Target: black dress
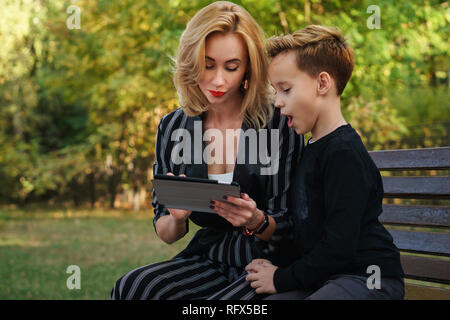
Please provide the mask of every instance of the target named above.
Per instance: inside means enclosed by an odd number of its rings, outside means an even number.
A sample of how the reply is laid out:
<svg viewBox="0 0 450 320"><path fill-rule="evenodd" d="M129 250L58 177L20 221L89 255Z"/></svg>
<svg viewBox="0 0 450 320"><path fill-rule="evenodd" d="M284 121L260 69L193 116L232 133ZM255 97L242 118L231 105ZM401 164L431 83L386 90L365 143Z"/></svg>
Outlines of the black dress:
<svg viewBox="0 0 450 320"><path fill-rule="evenodd" d="M247 193L256 203L258 208L273 217L278 224L270 242L265 242L255 237L243 235L241 227L235 227L217 214L192 212L189 218L192 222L202 227L193 237L185 249L171 260L152 264L132 271L119 279L111 295L112 298L153 299L179 299L218 298L217 292L221 293L221 297L236 299L250 299L256 295L243 280L245 275L244 267L255 258L270 258L275 249L289 240L286 232L292 230L291 219L287 218L288 193L291 183L291 170L295 165L303 147L304 139L287 126L287 118L280 115L279 109L275 109L272 118L263 130L258 131L243 124L237 157L233 174L233 181L239 184L242 193ZM188 117L181 108L164 116L158 127L155 155L154 174L164 174L171 172L176 175L184 174L189 177L208 178L208 167L202 156L204 149L202 125L203 115ZM179 136L188 132L191 139L190 161L183 161L184 154L180 152L178 160L173 154L174 146L183 140ZM155 216L154 225L161 216L168 215L169 211L159 203L154 192L153 204ZM188 233L188 220L185 227ZM254 156L257 149L258 156ZM233 295L226 295L231 291Z"/></svg>

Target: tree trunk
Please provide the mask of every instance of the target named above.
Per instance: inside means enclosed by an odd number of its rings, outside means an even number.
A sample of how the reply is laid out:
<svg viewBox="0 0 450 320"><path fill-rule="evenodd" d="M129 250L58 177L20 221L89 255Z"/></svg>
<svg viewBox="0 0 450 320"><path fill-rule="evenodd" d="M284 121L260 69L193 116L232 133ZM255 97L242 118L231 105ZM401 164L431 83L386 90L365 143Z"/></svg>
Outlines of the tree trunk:
<svg viewBox="0 0 450 320"><path fill-rule="evenodd" d="M133 193L133 208L135 212L139 211L140 209L140 196L139 189L136 182L135 186L134 184Z"/></svg>
<svg viewBox="0 0 450 320"><path fill-rule="evenodd" d="M74 177L69 184L70 191L75 208L78 208L80 205L81 199L80 201L79 188L79 184L75 177Z"/></svg>
<svg viewBox="0 0 450 320"><path fill-rule="evenodd" d="M91 208L93 209L95 205L96 199L96 189L95 178L95 174L93 170L88 176L89 189L89 193Z"/></svg>
<svg viewBox="0 0 450 320"><path fill-rule="evenodd" d="M109 176L108 188L110 197L110 208L113 209L114 209L114 205L117 193L116 173L116 172L115 168L114 170L113 168L114 173L113 174Z"/></svg>

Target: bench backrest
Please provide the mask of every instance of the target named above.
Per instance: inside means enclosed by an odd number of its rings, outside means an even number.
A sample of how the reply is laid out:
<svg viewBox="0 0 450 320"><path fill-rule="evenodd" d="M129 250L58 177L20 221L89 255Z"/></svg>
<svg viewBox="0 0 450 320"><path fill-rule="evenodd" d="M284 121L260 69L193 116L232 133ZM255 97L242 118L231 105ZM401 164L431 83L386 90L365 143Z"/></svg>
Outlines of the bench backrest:
<svg viewBox="0 0 450 320"><path fill-rule="evenodd" d="M404 205L384 204L380 220L386 227L394 238L394 242L401 251L402 265L407 278L424 281L433 284L437 283L450 285L450 205ZM450 178L445 170L450 169L450 147L433 148L402 150L378 151L368 152L383 175L384 197L387 198L440 200L445 199L450 199ZM425 294L424 298L450 298L450 290L437 289L432 286L417 291L416 298L420 298L421 294ZM395 172L407 170L408 176L395 174L383 174L383 171ZM422 176L416 176L417 172Z"/></svg>

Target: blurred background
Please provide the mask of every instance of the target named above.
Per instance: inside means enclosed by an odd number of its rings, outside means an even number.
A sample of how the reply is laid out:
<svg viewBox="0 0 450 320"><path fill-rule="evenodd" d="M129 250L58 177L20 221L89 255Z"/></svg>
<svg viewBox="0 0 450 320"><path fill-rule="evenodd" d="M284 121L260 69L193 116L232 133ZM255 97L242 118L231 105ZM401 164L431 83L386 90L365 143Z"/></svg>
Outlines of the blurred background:
<svg viewBox="0 0 450 320"><path fill-rule="evenodd" d="M171 258L184 247L197 228L193 225L189 234L174 245L165 245L156 236L152 226L151 183L156 128L163 115L178 108L178 99L172 81L173 57L186 24L195 12L213 1L149 0L1 0L0 6L0 299L107 299L114 282L127 271L146 264ZM368 150L416 148L449 146L450 114L449 1L432 1L249 0L236 2L248 10L269 36L291 32L310 24L337 26L344 32L355 52L355 68L351 79L344 92L342 103L345 117L360 134ZM68 265L78 265L81 270L81 289L70 290L66 285Z"/></svg>

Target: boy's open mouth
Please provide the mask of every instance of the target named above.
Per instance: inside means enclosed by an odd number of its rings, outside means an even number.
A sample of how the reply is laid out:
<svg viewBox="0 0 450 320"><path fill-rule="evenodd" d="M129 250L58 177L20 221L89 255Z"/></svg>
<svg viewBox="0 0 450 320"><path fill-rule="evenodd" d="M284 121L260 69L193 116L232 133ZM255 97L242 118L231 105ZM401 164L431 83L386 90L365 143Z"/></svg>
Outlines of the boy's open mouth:
<svg viewBox="0 0 450 320"><path fill-rule="evenodd" d="M290 127L291 128L293 124L293 117L291 116L287 116L288 118L288 127Z"/></svg>

